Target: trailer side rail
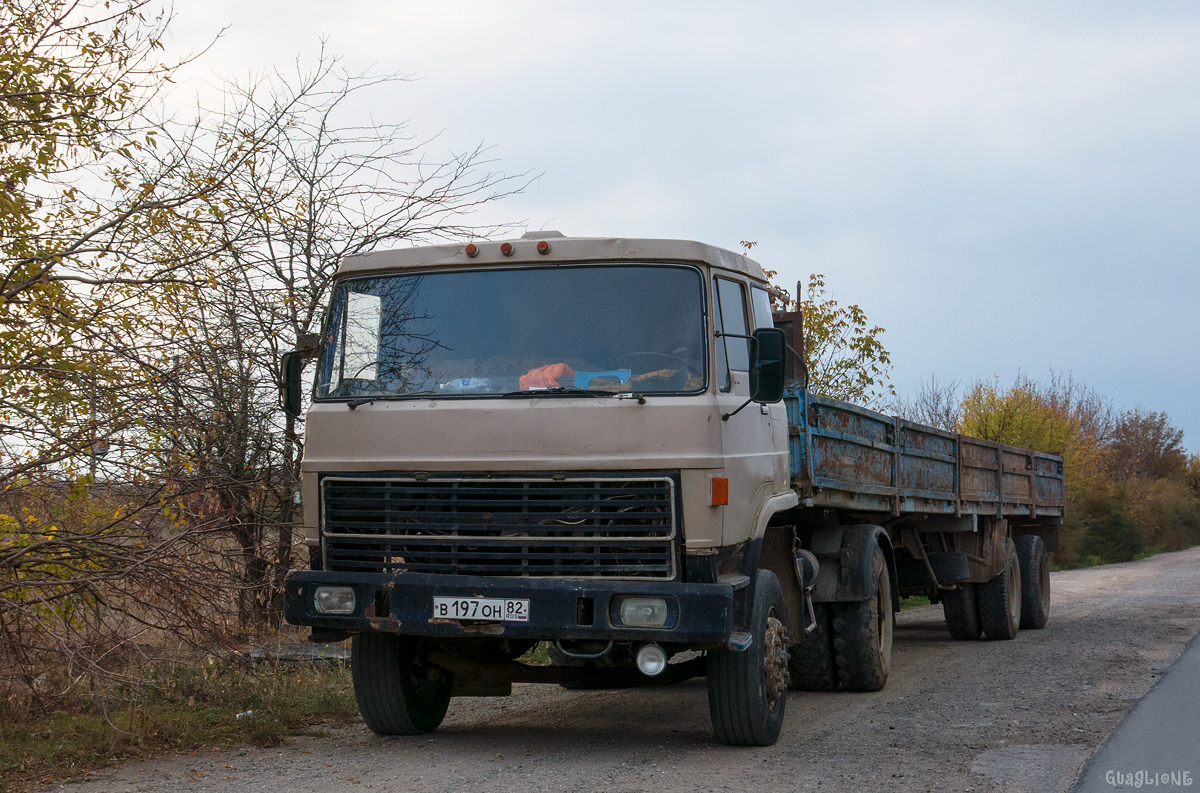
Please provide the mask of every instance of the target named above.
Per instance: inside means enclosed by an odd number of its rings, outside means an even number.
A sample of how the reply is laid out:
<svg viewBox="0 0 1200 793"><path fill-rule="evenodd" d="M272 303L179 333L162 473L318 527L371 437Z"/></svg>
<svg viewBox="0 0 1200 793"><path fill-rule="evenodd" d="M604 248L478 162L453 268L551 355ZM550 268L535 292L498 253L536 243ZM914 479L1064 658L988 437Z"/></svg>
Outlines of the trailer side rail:
<svg viewBox="0 0 1200 793"><path fill-rule="evenodd" d="M1064 479L1062 456L1007 445L933 428L808 392L796 385L787 390L784 399L788 414L791 473L794 486L808 505L868 512L886 512L896 516L908 513L1059 520L1063 517Z"/></svg>

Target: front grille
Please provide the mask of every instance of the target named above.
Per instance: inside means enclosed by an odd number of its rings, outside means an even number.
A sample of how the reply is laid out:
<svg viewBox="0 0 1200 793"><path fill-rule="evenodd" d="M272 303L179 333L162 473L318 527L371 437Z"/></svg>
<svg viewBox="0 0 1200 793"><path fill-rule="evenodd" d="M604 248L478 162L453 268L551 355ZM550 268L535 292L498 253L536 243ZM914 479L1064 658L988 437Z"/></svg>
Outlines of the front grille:
<svg viewBox="0 0 1200 793"><path fill-rule="evenodd" d="M671 579L675 574L676 544L675 483L670 477L565 479L466 478L328 477L322 478L323 536L327 569L338 571L411 572L473 575L592 578Z"/></svg>

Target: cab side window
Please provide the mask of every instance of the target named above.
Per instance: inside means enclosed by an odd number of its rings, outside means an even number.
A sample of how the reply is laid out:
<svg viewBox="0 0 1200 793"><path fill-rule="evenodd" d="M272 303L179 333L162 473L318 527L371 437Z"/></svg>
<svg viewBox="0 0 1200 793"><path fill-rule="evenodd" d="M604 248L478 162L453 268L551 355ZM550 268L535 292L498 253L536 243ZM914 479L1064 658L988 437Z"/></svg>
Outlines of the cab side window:
<svg viewBox="0 0 1200 793"><path fill-rule="evenodd" d="M751 299L755 324L756 329L774 327L774 323L769 294L766 290L752 285L751 290Z"/></svg>
<svg viewBox="0 0 1200 793"><path fill-rule="evenodd" d="M744 336L749 333L744 289L739 282L717 277L715 281L715 294L716 328L719 332ZM716 342L718 384L721 391L728 392L732 389L731 371L749 371L749 343L747 339L722 336Z"/></svg>

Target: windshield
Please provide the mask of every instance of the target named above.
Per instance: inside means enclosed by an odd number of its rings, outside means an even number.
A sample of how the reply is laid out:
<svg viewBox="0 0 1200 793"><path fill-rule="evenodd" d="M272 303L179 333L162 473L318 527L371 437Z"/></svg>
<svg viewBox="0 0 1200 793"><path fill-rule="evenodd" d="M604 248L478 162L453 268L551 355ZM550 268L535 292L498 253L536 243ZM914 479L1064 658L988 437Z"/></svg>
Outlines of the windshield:
<svg viewBox="0 0 1200 793"><path fill-rule="evenodd" d="M706 388L703 280L695 268L671 265L627 264L463 271L353 278L336 285L316 390L317 398L341 398L540 393L694 393Z"/></svg>

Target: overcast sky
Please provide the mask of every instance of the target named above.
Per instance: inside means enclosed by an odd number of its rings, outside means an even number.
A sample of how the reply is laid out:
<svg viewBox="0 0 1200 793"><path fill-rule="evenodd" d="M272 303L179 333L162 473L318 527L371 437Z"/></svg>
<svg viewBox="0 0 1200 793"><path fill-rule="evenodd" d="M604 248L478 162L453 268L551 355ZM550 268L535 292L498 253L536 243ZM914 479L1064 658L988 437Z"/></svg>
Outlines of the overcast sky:
<svg viewBox="0 0 1200 793"><path fill-rule="evenodd" d="M841 301L858 303L886 332L897 388L909 394L931 373L950 381L1068 372L1125 406L1167 411L1186 434L1185 445L1200 452L1200 2L898 2L820 3L474 2L179 0L172 47L192 49L230 25L193 74L236 75L313 59L323 36L350 68L406 73L419 79L375 92L372 113L379 122L408 121L414 133L443 132L434 150L466 150L483 141L504 171L543 174L525 193L480 211L479 222L517 221L574 235L693 238L737 250L740 239L757 241L753 256L789 284L820 271Z"/></svg>

